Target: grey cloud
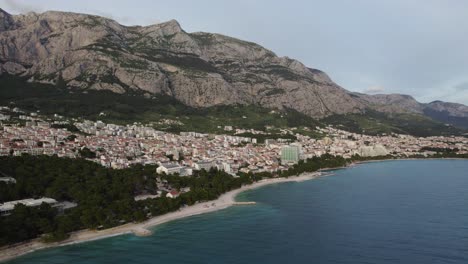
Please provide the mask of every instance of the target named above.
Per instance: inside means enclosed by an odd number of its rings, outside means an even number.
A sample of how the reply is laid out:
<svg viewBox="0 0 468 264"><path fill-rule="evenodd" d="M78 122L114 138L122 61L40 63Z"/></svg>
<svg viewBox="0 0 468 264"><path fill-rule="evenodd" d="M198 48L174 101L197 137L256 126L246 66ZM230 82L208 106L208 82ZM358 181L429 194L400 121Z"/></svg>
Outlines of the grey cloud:
<svg viewBox="0 0 468 264"><path fill-rule="evenodd" d="M44 9L40 6L36 3L40 1L35 1L35 4L25 4L17 1L11 0L4 0L4 2L6 5L8 9L8 11L12 11L18 13L25 13L33 11L41 11Z"/></svg>
<svg viewBox="0 0 468 264"><path fill-rule="evenodd" d="M89 10L88 12L104 17L112 19L118 22L123 24L127 24L132 22L132 18L127 16L116 16L111 13L106 12L98 10Z"/></svg>
<svg viewBox="0 0 468 264"><path fill-rule="evenodd" d="M468 91L468 82L464 82L462 83L461 83L455 86L454 87L456 91Z"/></svg>
<svg viewBox="0 0 468 264"><path fill-rule="evenodd" d="M384 87L380 86L372 86L368 88L363 91L365 93L373 94L380 93L384 93L386 89Z"/></svg>

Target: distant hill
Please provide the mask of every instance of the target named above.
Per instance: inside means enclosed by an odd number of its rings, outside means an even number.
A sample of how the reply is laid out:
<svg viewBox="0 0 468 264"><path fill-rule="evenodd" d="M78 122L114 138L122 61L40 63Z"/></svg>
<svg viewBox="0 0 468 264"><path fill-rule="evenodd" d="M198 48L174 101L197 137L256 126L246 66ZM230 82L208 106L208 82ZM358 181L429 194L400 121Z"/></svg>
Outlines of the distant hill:
<svg viewBox="0 0 468 264"><path fill-rule="evenodd" d="M468 107L462 104L450 103L439 101L435 101L425 105L425 107L423 111L425 115L444 123L452 124L452 125L466 129L468 129Z"/></svg>
<svg viewBox="0 0 468 264"><path fill-rule="evenodd" d="M381 112L390 113L408 113L424 115L432 119L445 124L448 124L462 128L468 129L468 106L461 104L436 101L426 104L417 102L414 98L408 95L396 94L384 94L370 95L355 93L362 101L364 103L368 103L370 108Z"/></svg>

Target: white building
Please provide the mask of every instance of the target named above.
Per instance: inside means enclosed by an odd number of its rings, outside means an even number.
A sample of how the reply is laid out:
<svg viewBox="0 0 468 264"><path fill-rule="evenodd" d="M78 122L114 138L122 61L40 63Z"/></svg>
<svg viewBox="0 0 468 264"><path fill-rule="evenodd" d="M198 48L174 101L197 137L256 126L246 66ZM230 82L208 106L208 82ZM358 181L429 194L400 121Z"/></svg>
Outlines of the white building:
<svg viewBox="0 0 468 264"><path fill-rule="evenodd" d="M170 163L162 163L156 170L156 172L160 174L163 173L167 174L167 175L176 173L180 174L183 168L183 167L178 164Z"/></svg>
<svg viewBox="0 0 468 264"><path fill-rule="evenodd" d="M23 205L32 207L39 206L43 203L46 203L53 206L53 205L57 204L57 200L50 198L42 198L38 199L27 199L12 201L6 202L0 205L0 215L5 216L5 215L9 215L14 209L17 204L23 204Z"/></svg>
<svg viewBox="0 0 468 264"><path fill-rule="evenodd" d="M197 162L193 164L194 169L196 170L200 170L205 169L207 171L208 171L212 168L214 168L216 167L213 162L207 161L200 161L202 162Z"/></svg>
<svg viewBox="0 0 468 264"><path fill-rule="evenodd" d="M0 177L0 182L4 182L8 184L11 183L16 183L16 179L15 179L11 177Z"/></svg>

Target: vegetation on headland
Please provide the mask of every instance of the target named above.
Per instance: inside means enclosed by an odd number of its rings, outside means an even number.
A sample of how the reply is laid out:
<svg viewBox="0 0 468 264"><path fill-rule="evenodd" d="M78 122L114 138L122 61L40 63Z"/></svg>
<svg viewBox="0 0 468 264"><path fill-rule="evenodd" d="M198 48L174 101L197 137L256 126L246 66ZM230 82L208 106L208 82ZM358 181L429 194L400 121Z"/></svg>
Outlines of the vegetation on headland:
<svg viewBox="0 0 468 264"><path fill-rule="evenodd" d="M155 216L177 210L184 205L191 205L198 201L202 201L216 199L220 194L252 182L250 178L246 176L235 178L222 171L214 170L197 172L191 177L185 177L162 175L156 175L156 166L135 166L127 169L117 170L103 167L93 162L82 159L59 158L55 156L34 156L25 155L16 157L8 156L0 157L1 172L16 179L16 184L7 184L0 181L0 202L29 198L49 197L61 201L71 201L77 203L77 207L68 210L60 215L56 209L44 204L39 207L32 208L20 205L16 206L11 215L0 217L0 246L19 242L45 235L43 240L52 241L66 238L69 232L87 228L93 229L114 227L129 222L139 222ZM168 181L174 188L190 187L191 191L183 194L174 199L163 197L141 201L135 201L134 197L139 194L156 194L156 176Z"/></svg>
<svg viewBox="0 0 468 264"><path fill-rule="evenodd" d="M457 148L448 148L432 147L428 147L426 146L421 148L421 151L429 151L441 153L457 152L460 150Z"/></svg>
<svg viewBox="0 0 468 264"><path fill-rule="evenodd" d="M47 234L51 237L61 238L68 232L85 228L96 228L101 225L105 227L119 225L121 220L128 221L136 221L144 218L141 208L136 205L133 199L135 193L146 189L154 190L155 180L145 180L144 176L153 174L155 166L138 166L133 168L121 170L112 170L83 159L72 159L44 156L31 156L25 155L18 157L0 157L0 165L2 173L16 178L16 184L10 184L0 183L0 202L29 198L50 197L60 201L72 201L78 203L78 207L71 209L61 216L55 209L47 205L35 208L24 208L18 205L10 216L0 217L0 245L18 242L36 237L40 234Z"/></svg>
<svg viewBox="0 0 468 264"><path fill-rule="evenodd" d="M70 132L74 133L83 134L75 125L71 124L53 124L52 123L51 128L62 129L66 129Z"/></svg>
<svg viewBox="0 0 468 264"><path fill-rule="evenodd" d="M366 158L355 155L349 159L324 153L324 155L301 161L287 170L277 173L240 173L238 177L233 177L225 172L214 169L195 172L192 177L182 177L175 175L159 175L155 173L156 166L143 166L139 165L126 169L117 170L103 167L93 162L82 159L59 158L55 156L32 156L26 155L15 157L10 156L0 157L1 172L16 178L17 184L7 184L0 181L0 202L27 198L50 197L60 201L70 201L75 202L79 205L61 214L54 208L46 204L36 207L16 206L11 215L0 217L0 246L7 245L39 237L47 242L58 241L67 238L70 232L87 228L93 229L114 227L129 222L136 222L177 210L183 206L192 205L198 202L212 200L229 191L265 178L295 176L307 172L314 172L321 169L344 167L353 162L394 158L390 156ZM157 177L168 182L174 188L179 189L189 187L190 191L182 194L176 198L166 198L164 195L158 198L135 201L134 197L139 194L155 194L157 190L156 183ZM453 152L444 152L430 157L433 158L468 158L468 155L458 155ZM423 156L415 156L411 158L426 158Z"/></svg>
<svg viewBox="0 0 468 264"><path fill-rule="evenodd" d="M82 149L81 149L78 151L81 157L84 158L91 159L95 159L96 157L96 153L90 150L89 148L85 147Z"/></svg>

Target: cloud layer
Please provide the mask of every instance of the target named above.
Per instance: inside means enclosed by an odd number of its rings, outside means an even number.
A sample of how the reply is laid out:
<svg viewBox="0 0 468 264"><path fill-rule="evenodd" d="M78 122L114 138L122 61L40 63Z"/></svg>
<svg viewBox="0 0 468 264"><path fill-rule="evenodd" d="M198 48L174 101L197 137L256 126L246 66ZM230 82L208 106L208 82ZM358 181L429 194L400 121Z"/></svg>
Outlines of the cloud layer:
<svg viewBox="0 0 468 264"><path fill-rule="evenodd" d="M40 12L44 9L39 5L40 3L39 1L35 1L33 5L30 0L30 2L17 1L11 0L4 0L4 6L6 6L7 10L11 12L18 13L27 13L33 11Z"/></svg>
<svg viewBox="0 0 468 264"><path fill-rule="evenodd" d="M385 93L385 88L381 86L372 86L370 87L366 88L368 89L363 90L364 93L373 94Z"/></svg>

